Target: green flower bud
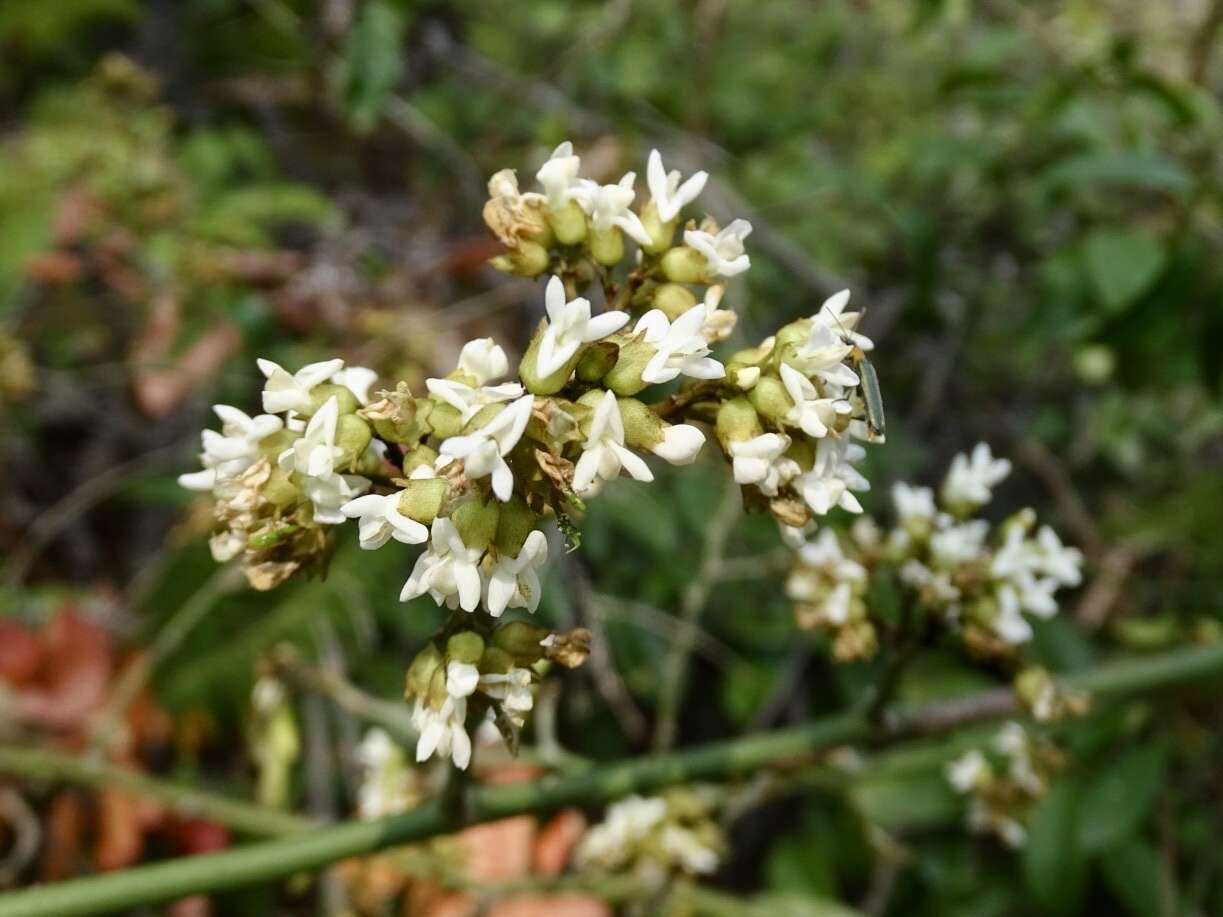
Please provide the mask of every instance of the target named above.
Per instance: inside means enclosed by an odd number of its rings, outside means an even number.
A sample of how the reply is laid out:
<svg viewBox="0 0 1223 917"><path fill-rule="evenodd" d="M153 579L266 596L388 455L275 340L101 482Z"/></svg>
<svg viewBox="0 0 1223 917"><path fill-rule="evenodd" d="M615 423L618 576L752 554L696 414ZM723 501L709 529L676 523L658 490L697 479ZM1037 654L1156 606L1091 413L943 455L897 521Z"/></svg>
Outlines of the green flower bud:
<svg viewBox="0 0 1223 917"><path fill-rule="evenodd" d="M642 402L631 398L618 399L618 404L624 428L626 445L634 448L651 449L661 443L664 437L664 424L657 414Z"/></svg>
<svg viewBox="0 0 1223 917"><path fill-rule="evenodd" d="M399 498L398 509L402 514L425 525L431 524L438 514L449 490L449 485L445 480L437 478L408 480Z"/></svg>
<svg viewBox="0 0 1223 917"><path fill-rule="evenodd" d="M463 427L462 432L468 434L484 427L498 415L507 408L505 403L495 403L482 406L469 420Z"/></svg>
<svg viewBox="0 0 1223 917"><path fill-rule="evenodd" d="M354 413L341 415L338 419L336 441L336 445L342 450L337 463L339 467L349 467L362 455L372 438L372 432L369 425Z"/></svg>
<svg viewBox="0 0 1223 917"><path fill-rule="evenodd" d="M749 391L757 384L761 377L761 369L757 366L740 366L732 368L728 367L726 376L734 386L744 391Z"/></svg>
<svg viewBox="0 0 1223 917"><path fill-rule="evenodd" d="M458 531L465 545L470 548L484 550L491 544L496 534L499 518L498 500L493 499L486 503L478 495L473 495L458 504L450 514L450 519Z"/></svg>
<svg viewBox="0 0 1223 917"><path fill-rule="evenodd" d="M558 210L546 210L545 215L548 223L555 235L557 241L564 245L574 245L583 241L587 235L587 216L576 201L571 200Z"/></svg>
<svg viewBox="0 0 1223 917"><path fill-rule="evenodd" d="M476 666L485 650L485 641L479 634L473 631L461 631L449 637L446 647L446 655L449 660Z"/></svg>
<svg viewBox="0 0 1223 917"><path fill-rule="evenodd" d="M594 343L584 349L576 367L576 375L579 380L588 384L594 384L599 382L617 362L619 351L619 345L607 340Z"/></svg>
<svg viewBox="0 0 1223 917"><path fill-rule="evenodd" d="M641 337L636 337L621 345L617 362L604 378L604 384L620 396L632 396L650 385L640 377L646 366L657 352L656 348Z"/></svg>
<svg viewBox="0 0 1223 917"><path fill-rule="evenodd" d="M592 258L598 263L608 267L618 264L624 258L625 248L623 236L619 228L614 226L605 230L592 230L589 237L589 246Z"/></svg>
<svg viewBox="0 0 1223 917"><path fill-rule="evenodd" d="M707 259L701 253L687 245L672 248L663 255L660 264L663 273L667 279L676 283L709 283Z"/></svg>
<svg viewBox="0 0 1223 917"><path fill-rule="evenodd" d="M293 442L297 440L300 434L288 430L282 429L260 440L258 446L260 453L271 460L274 467L278 457L282 452L291 447Z"/></svg>
<svg viewBox="0 0 1223 917"><path fill-rule="evenodd" d="M292 505L298 501L300 495L298 489L292 482L288 474L278 468L273 468L267 480L263 485L261 491L262 496L275 506L283 508Z"/></svg>
<svg viewBox="0 0 1223 917"><path fill-rule="evenodd" d="M443 659L441 654L436 645L430 642L414 658L407 671L405 681L405 699L411 699L426 696L434 675L442 665Z"/></svg>
<svg viewBox="0 0 1223 917"><path fill-rule="evenodd" d="M540 275L548 269L550 262L550 254L544 246L537 242L526 239L519 239L518 245L490 259L489 264L495 269L505 273L532 278Z"/></svg>
<svg viewBox="0 0 1223 917"><path fill-rule="evenodd" d="M511 500L501 505L499 517L494 541L494 545L500 554L515 557L519 554L526 539L538 524L539 516L531 510L521 496L514 495Z"/></svg>
<svg viewBox="0 0 1223 917"><path fill-rule="evenodd" d="M659 217L655 203L651 199L641 213L641 220L650 238L650 244L642 247L647 253L656 255L665 252L671 247L678 219L676 218L668 222L663 222Z"/></svg>
<svg viewBox="0 0 1223 917"><path fill-rule="evenodd" d="M430 406L427 416L427 422L432 432L440 438L445 439L460 434L463 425L460 412L451 405L430 399Z"/></svg>
<svg viewBox="0 0 1223 917"><path fill-rule="evenodd" d="M751 403L760 415L767 418L775 423L779 423L794 405L786 390L784 385L778 377L770 375L760 377L748 396Z"/></svg>
<svg viewBox="0 0 1223 917"><path fill-rule="evenodd" d="M681 315L697 304L697 298L692 292L682 285L675 283L666 283L656 289L653 299L653 306L665 313L670 321L674 321Z"/></svg>
<svg viewBox="0 0 1223 917"><path fill-rule="evenodd" d="M427 466L432 468L438 457L437 451L424 444L420 444L406 454L403 463L402 468L404 475L409 477L418 467Z"/></svg>
<svg viewBox="0 0 1223 917"><path fill-rule="evenodd" d="M763 433L757 412L748 399L743 396L726 401L719 410L716 419L716 431L719 441L725 446L732 442L738 442L755 438Z"/></svg>
<svg viewBox="0 0 1223 917"><path fill-rule="evenodd" d="M802 344L808 339L811 328L811 319L800 319L785 326L776 333L776 347L781 348Z"/></svg>
<svg viewBox="0 0 1223 917"><path fill-rule="evenodd" d="M424 698L426 705L433 709L439 709L445 702L448 696L446 680L446 669L445 665L440 665L433 672Z"/></svg>
<svg viewBox="0 0 1223 917"><path fill-rule="evenodd" d="M308 416L312 416L318 410L332 397L336 397L338 411L340 415L350 414L356 411L360 406L355 394L350 391L347 387L331 383L324 383L314 387L310 392L311 406Z"/></svg>
<svg viewBox="0 0 1223 917"><path fill-rule="evenodd" d="M811 470L814 464L815 454L814 444L805 437L791 437L791 444L785 453L786 457L796 462L804 472Z"/></svg>
<svg viewBox="0 0 1223 917"><path fill-rule="evenodd" d="M494 632L491 639L492 646L508 653L522 666L533 664L544 656L545 648L540 645L540 641L546 638L551 631L547 628L524 621L511 621L501 624Z"/></svg>
<svg viewBox="0 0 1223 917"><path fill-rule="evenodd" d="M519 374L523 384L528 391L537 395L549 395L557 393L565 386L584 353L585 348L580 348L566 364L547 376L540 376L537 367L539 342L546 326L541 322L527 349L519 366Z"/></svg>
<svg viewBox="0 0 1223 917"><path fill-rule="evenodd" d="M480 674L504 674L509 672L514 666L515 659L505 650L493 646L486 648L479 662L478 666Z"/></svg>

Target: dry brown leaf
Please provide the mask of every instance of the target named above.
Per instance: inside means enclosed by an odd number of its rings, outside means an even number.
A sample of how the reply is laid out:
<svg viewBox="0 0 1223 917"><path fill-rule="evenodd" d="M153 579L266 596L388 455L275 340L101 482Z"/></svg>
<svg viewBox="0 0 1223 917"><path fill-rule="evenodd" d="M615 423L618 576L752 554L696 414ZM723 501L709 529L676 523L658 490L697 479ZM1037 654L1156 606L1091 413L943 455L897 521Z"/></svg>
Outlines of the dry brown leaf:
<svg viewBox="0 0 1223 917"><path fill-rule="evenodd" d="M63 610L53 618L42 635L43 648L42 663L37 682L17 692L16 706L23 719L49 729L67 729L81 725L85 718L100 708L108 694L114 663L110 638L100 626L73 610Z"/></svg>

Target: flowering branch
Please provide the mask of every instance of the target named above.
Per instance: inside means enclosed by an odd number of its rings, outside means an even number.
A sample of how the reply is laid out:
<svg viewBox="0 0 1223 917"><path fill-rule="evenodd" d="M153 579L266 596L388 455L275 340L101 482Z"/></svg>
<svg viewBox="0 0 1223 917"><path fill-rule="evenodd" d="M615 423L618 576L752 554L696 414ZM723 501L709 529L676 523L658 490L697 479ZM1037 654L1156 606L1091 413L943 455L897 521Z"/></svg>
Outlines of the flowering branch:
<svg viewBox="0 0 1223 917"><path fill-rule="evenodd" d="M449 815L437 799L404 814L370 821L352 822L274 841L0 896L0 917L72 917L128 908L194 893L207 893L272 879L394 846L456 831L464 826L520 814L543 812L568 805L593 805L639 792L700 780L729 779L765 768L801 764L820 751L849 743L872 740L879 744L895 743L912 737L942 734L966 726L1013 715L1021 708L1013 692L999 689L976 695L886 711L877 725L862 711L851 711L775 732L749 736L692 749L598 767L576 774L545 778L533 783L479 787L469 793L462 816ZM1099 666L1064 678L1065 688L1091 693L1097 700L1116 699L1223 673L1223 642Z"/></svg>

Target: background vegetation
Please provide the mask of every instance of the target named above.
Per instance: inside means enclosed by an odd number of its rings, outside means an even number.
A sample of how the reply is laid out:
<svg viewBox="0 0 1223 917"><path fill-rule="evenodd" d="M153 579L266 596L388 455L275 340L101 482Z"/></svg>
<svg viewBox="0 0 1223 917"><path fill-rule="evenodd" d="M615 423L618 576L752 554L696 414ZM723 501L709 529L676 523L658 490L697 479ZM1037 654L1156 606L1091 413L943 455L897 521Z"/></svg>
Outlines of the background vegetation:
<svg viewBox="0 0 1223 917"><path fill-rule="evenodd" d="M256 354L291 366L336 353L412 383L450 367L462 341L486 333L519 350L543 305L539 288L483 266L495 248L479 220L486 176L505 166L526 167L563 138L577 141L589 170L617 176L656 145L682 170L710 170L709 212L752 220L750 279L729 293L755 339L846 285L865 306L889 416L887 447L871 450L872 507L884 508L891 480L936 481L950 456L984 438L1018 464L995 509L1033 505L1088 554L1088 582L1037 635L1036 654L1053 671L1076 672L1117 651L1145 652L1216 639L1223 621L1223 157L1223 4L1201 0L758 2L414 2L410 0L67 0L0 5L0 520L6 636L0 646L9 733L77 751L97 741L97 710L127 710L134 741L116 760L249 794L257 748L248 744L250 685L280 645L386 699L400 695L404 664L440 619L431 602L397 603L403 557L341 543L326 581L296 582L268 595L242 590L207 557L208 511L175 486L214 401L254 406ZM1063 732L1071 763L1032 822L1029 847L1018 855L965 834L962 806L943 781L944 740L874 755L855 781L785 794L732 822L730 856L711 884L738 895L772 893L803 909L833 898L886 914L1223 913L1219 713L1209 689L1107 708ZM651 489L613 486L584 519L581 550L551 565L541 614L547 622L592 626L601 646L588 669L565 676L548 735L576 755L609 760L795 722L840 709L871 675L870 666L833 667L815 638L798 632L780 584L786 562L768 518L731 518L724 474L710 464ZM126 802L33 784L24 795L43 831L41 851L2 878L19 885L229 843L185 821L141 819ZM283 805L324 817L352 812L354 720L306 695L299 708L308 755L290 774ZM902 697L925 700L990 682L980 670L934 653L901 684ZM218 913L316 912L316 892L294 885L231 894ZM678 696L658 696L679 646L692 660Z"/></svg>

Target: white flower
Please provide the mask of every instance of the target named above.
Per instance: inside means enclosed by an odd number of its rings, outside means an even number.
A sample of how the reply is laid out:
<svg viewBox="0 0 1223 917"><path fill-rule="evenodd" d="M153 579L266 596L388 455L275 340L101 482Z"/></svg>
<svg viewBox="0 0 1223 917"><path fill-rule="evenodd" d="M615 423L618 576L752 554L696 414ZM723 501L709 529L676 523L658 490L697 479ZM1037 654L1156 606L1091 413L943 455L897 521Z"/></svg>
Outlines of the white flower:
<svg viewBox="0 0 1223 917"><path fill-rule="evenodd" d="M1010 584L1004 584L995 591L998 602L998 613L992 622L993 629L999 638L1012 645L1024 643L1031 639L1033 635L1032 628L1021 612L1020 600L1016 591Z"/></svg>
<svg viewBox="0 0 1223 917"><path fill-rule="evenodd" d="M659 842L663 849L674 858L685 871L696 874L711 874L717 869L719 857L716 851L702 843L694 832L679 825L669 824L664 827L659 837Z"/></svg>
<svg viewBox="0 0 1223 917"><path fill-rule="evenodd" d="M343 523L346 518L341 508L366 491L372 482L364 477L331 472L317 476L304 476L301 483L302 492L312 503L314 521L333 525Z"/></svg>
<svg viewBox="0 0 1223 917"><path fill-rule="evenodd" d="M983 781L989 777L991 770L990 765L979 749L972 749L948 764L946 768L946 778L956 791L963 794L969 793Z"/></svg>
<svg viewBox="0 0 1223 917"><path fill-rule="evenodd" d="M812 318L813 324L823 324L835 331L844 339L864 351L874 350L874 344L872 340L854 330L861 318L862 312L843 312L850 299L850 290L844 289L827 298Z"/></svg>
<svg viewBox="0 0 1223 917"><path fill-rule="evenodd" d="M988 523L983 520L972 520L945 528L932 535L930 542L931 557L941 566L952 567L971 562L983 556L989 528Z"/></svg>
<svg viewBox="0 0 1223 917"><path fill-rule="evenodd" d="M421 762L427 760L435 753L445 757L449 756L456 767L465 770L471 762L471 740L466 730L467 701L465 697L456 697L448 695L438 709L430 708L418 699L412 715L413 726L420 732L416 750L416 761Z"/></svg>
<svg viewBox="0 0 1223 917"><path fill-rule="evenodd" d="M651 239L638 215L630 209L635 197L635 172L624 174L619 183L602 185L591 180L579 180L578 186L573 195L583 209L591 218L591 225L595 231L605 232L617 226L641 245L650 245Z"/></svg>
<svg viewBox="0 0 1223 917"><path fill-rule="evenodd" d="M536 178L544 189L544 195L550 210L560 210L576 195L580 158L573 154L572 142L566 141L556 147L550 157L537 172Z"/></svg>
<svg viewBox="0 0 1223 917"><path fill-rule="evenodd" d="M456 698L464 698L470 696L477 688L480 678L480 674L477 667L473 664L452 660L447 663L446 678L446 688L449 695Z"/></svg>
<svg viewBox="0 0 1223 917"><path fill-rule="evenodd" d="M744 251L743 241L750 233L752 228L748 220L736 219L716 235L700 230L686 230L684 234L685 243L705 256L709 272L727 277L735 276L748 270L750 266L750 260Z"/></svg>
<svg viewBox="0 0 1223 917"><path fill-rule="evenodd" d="M448 518L438 517L432 524L429 547L418 559L400 594L400 601L407 601L428 592L438 604L444 604L452 608L457 605L467 611L472 611L479 605L482 589L482 580L478 566L484 551L478 548L468 548L463 542L458 530Z"/></svg>
<svg viewBox="0 0 1223 917"><path fill-rule="evenodd" d="M314 387L331 379L335 374L343 369L344 360L336 359L309 364L303 367L294 374L290 374L276 363L265 359L257 359L257 365L267 379L263 392L263 409L272 414L287 411L308 412L312 406L310 394Z"/></svg>
<svg viewBox="0 0 1223 917"><path fill-rule="evenodd" d="M663 383L673 380L680 374L699 379L717 379L725 377L725 367L710 356L709 343L703 332L709 310L705 303L700 303L686 311L671 323L660 309L650 310L641 317L634 328L634 334L644 334L645 340L657 349L640 376L647 383Z"/></svg>
<svg viewBox="0 0 1223 917"><path fill-rule="evenodd" d="M328 381L332 383L346 387L354 394L360 404L367 405L370 401L370 388L378 378L378 374L372 369L361 367L350 366L340 370L332 375Z"/></svg>
<svg viewBox="0 0 1223 917"><path fill-rule="evenodd" d="M1064 546L1054 530L1047 526L1042 526L1037 535L1037 551L1041 570L1062 585L1075 586L1081 582L1081 568L1083 561L1082 552L1075 548Z"/></svg>
<svg viewBox="0 0 1223 917"><path fill-rule="evenodd" d="M786 422L799 427L808 435L814 438L826 437L830 426L836 423L837 415L849 414L851 410L849 403L842 399L823 398L809 379L790 365L782 363L780 367L780 375L787 392L794 404L785 417Z"/></svg>
<svg viewBox="0 0 1223 917"><path fill-rule="evenodd" d="M703 433L695 426L684 424L664 426L662 440L650 448L651 452L673 465L684 465L692 463L696 458L704 444L705 440Z"/></svg>
<svg viewBox="0 0 1223 917"><path fill-rule="evenodd" d="M702 191L708 178L707 172L697 171L681 184L681 175L677 169L667 172L664 168L659 151L655 149L649 154L647 168L647 183L660 220L665 223L672 221L677 217L684 206L693 202Z"/></svg>
<svg viewBox="0 0 1223 917"><path fill-rule="evenodd" d="M590 302L582 296L567 302L563 280L554 275L548 282L545 292L545 304L548 317L548 325L541 338L537 352L537 369L540 376L548 376L562 368L583 344L599 340L619 330L630 318L625 312L611 311L592 317Z"/></svg>
<svg viewBox="0 0 1223 917"><path fill-rule="evenodd" d="M440 455L463 459L464 471L469 480L491 475L494 494L503 502L511 498L514 482L513 473L504 458L519 442L530 419L534 401L534 395L524 395L506 407L483 427L468 435L451 437L443 442L440 449Z"/></svg>
<svg viewBox="0 0 1223 917"><path fill-rule="evenodd" d="M615 394L608 390L594 411L590 433L585 443L583 452L576 465L573 482L574 490L579 494L589 493L592 485L598 480L612 480L618 476L623 467L636 481L653 481L653 475L643 459L625 447L623 422Z"/></svg>
<svg viewBox="0 0 1223 917"><path fill-rule="evenodd" d="M335 443L338 421L338 401L333 395L311 418L302 436L278 456L278 464L284 472L296 471L306 476L319 477L333 473L335 461L343 452Z"/></svg>
<svg viewBox="0 0 1223 917"><path fill-rule="evenodd" d="M852 346L846 343L824 323L813 322L806 341L796 348L794 358L806 375L818 377L828 383L845 387L852 387L859 384L859 377L843 360L852 353Z"/></svg>
<svg viewBox="0 0 1223 917"><path fill-rule="evenodd" d="M199 457L204 470L179 476L178 483L187 489L199 491L210 491L219 480L227 480L239 475L259 458L259 442L266 437L279 431L283 426L281 418L268 414L251 417L235 407L219 404L212 407L222 424L221 431L204 430L201 435L203 451Z"/></svg>
<svg viewBox="0 0 1223 917"><path fill-rule="evenodd" d="M359 816L364 819L372 819L405 811L412 803L412 775L405 765L402 752L385 731L378 727L369 730L354 751L354 756L362 772L357 794L357 808Z"/></svg>
<svg viewBox="0 0 1223 917"><path fill-rule="evenodd" d="M521 667L512 667L508 673L490 673L479 676L479 690L488 697L499 702L503 711L518 725L522 725L526 715L533 709L534 697L531 690L532 674L530 669Z"/></svg>
<svg viewBox="0 0 1223 917"><path fill-rule="evenodd" d="M892 496L896 514L902 525L908 526L912 524L924 525L933 521L937 514L933 491L929 488L910 485L904 482L896 482L892 489Z"/></svg>
<svg viewBox="0 0 1223 917"><path fill-rule="evenodd" d="M667 813L665 800L655 797L648 798L633 794L608 807L604 821L590 828L576 847L575 858L579 865L598 864L608 868L615 868L631 859L635 852L634 848L663 821Z"/></svg>
<svg viewBox="0 0 1223 917"><path fill-rule="evenodd" d="M729 449L732 459L732 471L735 482L741 484L755 484L765 496L775 496L781 487L800 474L802 469L796 462L783 456L791 443L790 438L784 434L766 433L749 440L729 443Z"/></svg>
<svg viewBox="0 0 1223 917"><path fill-rule="evenodd" d="M475 388L459 381L448 379L430 378L425 381L428 391L442 401L450 405L460 412L460 422L465 425L483 406L512 400L523 395L523 387L516 383L511 383Z"/></svg>
<svg viewBox="0 0 1223 917"><path fill-rule="evenodd" d="M428 530L424 525L402 514L398 508L400 492L387 495L369 494L348 502L341 507L342 514L349 518L359 518L359 534L360 546L367 550L380 548L391 538L406 544L419 544L427 540Z"/></svg>
<svg viewBox="0 0 1223 917"><path fill-rule="evenodd" d="M483 386L494 379L503 377L508 371L509 365L506 352L490 337L472 340L465 344L460 353L458 364L458 369L474 378L477 386Z"/></svg>
<svg viewBox="0 0 1223 917"><path fill-rule="evenodd" d="M805 566L821 570L835 580L850 582L865 582L867 574L863 566L845 556L841 542L834 530L826 528L821 530L815 539L804 544L798 550L798 557Z"/></svg>
<svg viewBox="0 0 1223 917"><path fill-rule="evenodd" d="M942 487L941 496L946 506L973 508L985 505L992 499L991 489L1007 477L1011 470L1011 463L1005 459L994 459L987 443L977 443L970 457L962 453L955 456Z"/></svg>
<svg viewBox="0 0 1223 917"><path fill-rule="evenodd" d="M537 569L543 565L547 558L547 540L543 532L535 530L528 535L517 557L501 556L488 579L485 602L488 613L494 617L500 617L507 608L525 608L533 613L539 605L541 590Z"/></svg>
<svg viewBox="0 0 1223 917"><path fill-rule="evenodd" d="M853 514L862 512L862 506L851 491L869 491L869 483L851 464L865 457L865 449L845 439L826 437L817 441L815 461L812 469L799 478L797 486L805 502L816 515L824 515L837 505Z"/></svg>

